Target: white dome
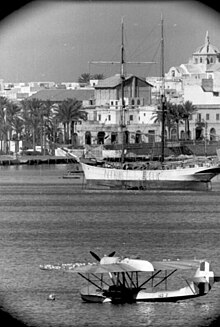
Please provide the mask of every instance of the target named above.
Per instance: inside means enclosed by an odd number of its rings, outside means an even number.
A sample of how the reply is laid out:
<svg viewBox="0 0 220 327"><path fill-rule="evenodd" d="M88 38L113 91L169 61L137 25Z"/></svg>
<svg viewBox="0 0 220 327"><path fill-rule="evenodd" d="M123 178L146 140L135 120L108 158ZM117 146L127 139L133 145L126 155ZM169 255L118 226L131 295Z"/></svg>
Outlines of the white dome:
<svg viewBox="0 0 220 327"><path fill-rule="evenodd" d="M219 49L215 46L214 46L211 44L210 43L208 32L209 31L207 31L205 39L205 44L197 48L197 49L194 53L193 55L216 55L220 53Z"/></svg>

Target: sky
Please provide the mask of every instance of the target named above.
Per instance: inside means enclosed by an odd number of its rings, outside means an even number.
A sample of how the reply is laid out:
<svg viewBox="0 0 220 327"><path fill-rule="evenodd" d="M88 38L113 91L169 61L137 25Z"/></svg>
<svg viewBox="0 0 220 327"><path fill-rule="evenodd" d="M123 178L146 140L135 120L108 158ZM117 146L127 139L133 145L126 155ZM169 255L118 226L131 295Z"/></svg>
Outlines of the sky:
<svg viewBox="0 0 220 327"><path fill-rule="evenodd" d="M64 82L77 82L79 76L84 73L96 74L100 73L107 77L119 72L119 64L88 64L89 61L120 61L121 31L121 21L123 16L125 41L125 60L130 61L153 61L157 64L126 64L126 71L143 77L160 75L160 64L161 14L163 15L164 23L165 51L165 73L171 66L177 66L183 63L187 63L192 54L200 45L204 44L206 32L209 31L210 43L220 48L220 13L199 1L104 1L46 1L30 1L16 10L0 21L0 78L7 82L53 81L57 83Z"/></svg>

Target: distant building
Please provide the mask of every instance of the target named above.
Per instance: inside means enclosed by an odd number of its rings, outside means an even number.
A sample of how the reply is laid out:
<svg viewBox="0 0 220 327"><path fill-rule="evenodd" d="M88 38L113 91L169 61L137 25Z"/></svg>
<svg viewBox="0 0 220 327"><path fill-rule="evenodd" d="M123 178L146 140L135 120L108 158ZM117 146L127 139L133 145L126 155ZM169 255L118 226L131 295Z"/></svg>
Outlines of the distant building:
<svg viewBox="0 0 220 327"><path fill-rule="evenodd" d="M70 89L47 89L41 90L29 97L31 100L31 98L35 98L41 100L41 101L45 101L49 100L55 103L59 103L69 98L74 99L74 98L79 101L83 101L82 102L83 109L94 105L94 89L87 89L81 88L83 89L78 89L74 90Z"/></svg>
<svg viewBox="0 0 220 327"><path fill-rule="evenodd" d="M198 111L194 114L190 122L191 139L201 139L205 137L210 141L215 141L220 139L220 117L219 119L220 111L220 52L218 48L210 43L210 39L207 31L204 44L196 49L192 56L187 64L182 64L178 67L171 67L166 75L165 86L166 84L166 93L168 88L176 90L176 97L166 97L172 102L180 102L191 101ZM180 129L180 133L184 131Z"/></svg>
<svg viewBox="0 0 220 327"><path fill-rule="evenodd" d="M48 89L55 86L55 82L21 82L17 83L11 82L7 83L3 83L3 79L2 82L2 86L0 86L0 96L5 97L12 101L17 102L18 102L25 99L26 98L31 96L41 89Z"/></svg>
<svg viewBox="0 0 220 327"><path fill-rule="evenodd" d="M124 117L122 117L122 105L121 82L120 74L119 76L118 74L99 81L95 88L95 93L94 97L95 103L95 107L87 108L88 116L88 120L77 125L76 130L79 136L80 144L87 145L103 144L107 145L114 144L120 144L122 141L121 126L122 122L126 124L125 134L127 143L154 142L157 137L159 125L155 123L152 117L154 116L156 107L151 105L151 91L152 85L143 79L133 75L129 75L125 78L124 89L125 111Z"/></svg>
<svg viewBox="0 0 220 327"><path fill-rule="evenodd" d="M65 85L66 89L72 89L72 90L80 88L80 83L76 82L63 82L60 84Z"/></svg>

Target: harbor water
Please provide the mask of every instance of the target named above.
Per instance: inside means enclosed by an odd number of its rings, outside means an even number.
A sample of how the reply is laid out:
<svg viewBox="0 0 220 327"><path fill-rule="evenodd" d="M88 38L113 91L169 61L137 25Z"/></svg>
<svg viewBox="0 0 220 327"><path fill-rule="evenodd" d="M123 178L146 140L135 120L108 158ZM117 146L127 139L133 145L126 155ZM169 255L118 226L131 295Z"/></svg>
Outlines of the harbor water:
<svg viewBox="0 0 220 327"><path fill-rule="evenodd" d="M93 251L100 256L116 251L117 256L137 256L147 260L180 259L206 259L212 263L213 270L220 274L220 180L218 176L213 182L213 190L209 192L111 191L91 191L84 189L78 180L61 178L67 169L66 165L52 165L24 166L4 166L0 168L0 303L2 309L26 325L44 327L51 326L107 327L176 326L208 326L218 317L220 310L220 283L216 283L206 296L177 303L141 303L117 305L109 304L90 304L82 302L79 291L86 283L80 276L70 273L63 273L59 271L43 271L38 268L42 264L48 264L86 262L95 262L89 252ZM55 295L55 301L47 300L50 293ZM183 278L187 278L184 271Z"/></svg>

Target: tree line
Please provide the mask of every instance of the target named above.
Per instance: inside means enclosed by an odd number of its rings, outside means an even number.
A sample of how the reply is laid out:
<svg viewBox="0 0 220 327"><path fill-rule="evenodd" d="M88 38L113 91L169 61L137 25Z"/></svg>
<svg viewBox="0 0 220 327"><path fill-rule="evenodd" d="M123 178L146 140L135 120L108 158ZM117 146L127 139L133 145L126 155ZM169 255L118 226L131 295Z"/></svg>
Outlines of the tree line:
<svg viewBox="0 0 220 327"><path fill-rule="evenodd" d="M19 152L19 141L22 140L24 145L23 150L31 147L35 151L37 145L41 147L41 151L45 150L46 146L46 140L47 138L49 149L51 151L55 149L55 143L69 144L73 142L75 123L80 120L87 120L87 114L82 107L82 102L75 99L67 99L57 104L56 104L49 100L45 101L42 101L36 98L23 99L20 103L15 103L4 97L0 97L0 131L1 153L9 153L10 145L11 140L15 141L15 152ZM60 125L63 124L63 133L61 130Z"/></svg>
<svg viewBox="0 0 220 327"><path fill-rule="evenodd" d="M90 80L94 79L95 80L103 80L104 78L104 74L96 74L92 75L89 73L83 73L79 76L78 81L79 83L88 84L89 84Z"/></svg>
<svg viewBox="0 0 220 327"><path fill-rule="evenodd" d="M82 109L82 102L75 99L67 99L57 104L49 100L43 101L36 98L27 98L18 103L13 102L4 97L0 97L0 145L1 153L9 153L10 145L11 140L15 141L15 152L19 152L19 141L23 140L23 150L29 148L36 149L36 146L41 146L41 151L45 151L47 139L47 148L52 154L55 149L55 144L75 144L75 125L77 121L87 120L87 112ZM179 140L179 128L180 124L185 123L185 139L190 140L189 120L196 109L189 100L182 104L173 104L167 101L165 108L165 126L168 132L167 139L171 139L171 131L175 126L176 130L176 139ZM162 112L159 107L153 118L155 122L161 123L162 117Z"/></svg>

